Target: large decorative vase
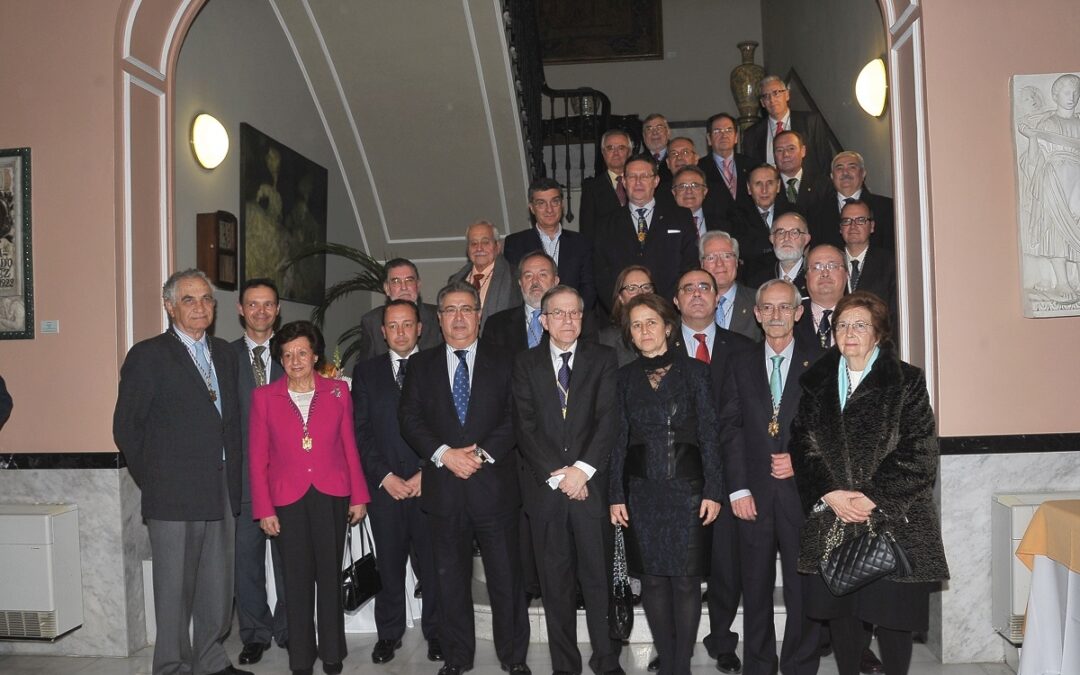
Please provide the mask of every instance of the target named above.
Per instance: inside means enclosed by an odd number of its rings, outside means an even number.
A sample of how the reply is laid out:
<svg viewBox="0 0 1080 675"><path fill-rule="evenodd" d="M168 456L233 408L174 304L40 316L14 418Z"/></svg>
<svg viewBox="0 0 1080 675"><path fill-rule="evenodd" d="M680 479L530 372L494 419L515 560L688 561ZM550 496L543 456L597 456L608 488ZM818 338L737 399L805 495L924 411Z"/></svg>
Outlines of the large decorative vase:
<svg viewBox="0 0 1080 675"><path fill-rule="evenodd" d="M759 43L752 41L744 41L737 44L742 56L742 62L732 70L730 77L730 85L739 113L739 127L741 131L760 119L760 108L758 98L758 86L764 75L764 68L754 63L754 55Z"/></svg>

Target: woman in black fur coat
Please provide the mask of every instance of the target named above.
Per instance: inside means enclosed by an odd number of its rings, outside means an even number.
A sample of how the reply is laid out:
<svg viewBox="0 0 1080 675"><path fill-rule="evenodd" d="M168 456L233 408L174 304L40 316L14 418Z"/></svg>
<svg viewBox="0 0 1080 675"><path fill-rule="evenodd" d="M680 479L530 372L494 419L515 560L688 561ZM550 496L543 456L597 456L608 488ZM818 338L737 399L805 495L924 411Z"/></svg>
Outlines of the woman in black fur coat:
<svg viewBox="0 0 1080 675"><path fill-rule="evenodd" d="M834 310L835 349L829 351L803 375L800 406L793 424L792 456L795 464L795 477L807 516L802 532L799 571L813 576L806 585L805 609L810 618L828 621L840 675L858 675L860 657L872 637L867 625L876 626L884 670L891 675L907 674L912 650L912 632L928 630L929 594L949 576L932 489L937 476L939 454L934 417L922 371L898 359L890 340L888 308L875 294L859 291L842 298ZM889 528L911 564L911 575L885 577L840 598L832 595L819 575L819 561L827 552L826 538L838 518L842 523L845 539L865 530L863 524L871 519L876 529Z"/></svg>

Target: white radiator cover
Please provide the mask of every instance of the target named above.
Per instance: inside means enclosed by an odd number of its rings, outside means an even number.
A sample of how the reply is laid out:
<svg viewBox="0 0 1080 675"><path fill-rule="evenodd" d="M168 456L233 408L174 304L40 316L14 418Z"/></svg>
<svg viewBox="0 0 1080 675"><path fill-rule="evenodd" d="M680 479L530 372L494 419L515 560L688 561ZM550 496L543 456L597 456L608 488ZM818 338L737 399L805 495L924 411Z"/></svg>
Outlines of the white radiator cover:
<svg viewBox="0 0 1080 675"><path fill-rule="evenodd" d="M83 608L77 505L36 504L0 504L0 639L30 639L53 640L83 625Z"/></svg>

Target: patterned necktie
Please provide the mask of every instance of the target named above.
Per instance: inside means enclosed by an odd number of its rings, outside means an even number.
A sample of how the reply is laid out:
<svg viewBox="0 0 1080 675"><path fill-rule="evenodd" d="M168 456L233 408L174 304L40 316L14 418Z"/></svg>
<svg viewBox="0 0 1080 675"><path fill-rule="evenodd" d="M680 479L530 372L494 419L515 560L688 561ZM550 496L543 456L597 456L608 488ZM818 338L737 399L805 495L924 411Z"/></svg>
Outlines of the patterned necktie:
<svg viewBox="0 0 1080 675"><path fill-rule="evenodd" d="M648 224L645 217L646 209L644 208L637 208L636 212L638 216L637 223L637 237L639 244L643 246L648 232Z"/></svg>
<svg viewBox="0 0 1080 675"><path fill-rule="evenodd" d="M565 352L559 355L563 362L557 374L558 390L563 417L566 418L568 393L571 373L569 362L573 352Z"/></svg>
<svg viewBox="0 0 1080 675"><path fill-rule="evenodd" d="M481 274L474 274L472 280L472 284L477 290L481 289L482 281L485 275Z"/></svg>
<svg viewBox="0 0 1080 675"><path fill-rule="evenodd" d="M832 310L823 310L821 320L818 326L817 331L821 344L822 348L826 348L830 346L831 324L829 318L832 313Z"/></svg>
<svg viewBox="0 0 1080 675"><path fill-rule="evenodd" d="M222 410L219 384L216 373L207 357L206 349L203 343L200 341L194 343L195 354L199 364L200 374L204 376L204 380L209 388L211 398L217 410L220 414Z"/></svg>
<svg viewBox="0 0 1080 675"><path fill-rule="evenodd" d="M623 180L623 176L616 176L616 181L615 192L621 207L625 207L627 203L627 194Z"/></svg>
<svg viewBox="0 0 1080 675"><path fill-rule="evenodd" d="M542 310L538 308L532 311L528 332L528 346L531 348L536 347L540 342L543 333L543 329L540 323L540 317Z"/></svg>
<svg viewBox="0 0 1080 675"><path fill-rule="evenodd" d="M789 202L793 204L797 201L798 194L797 185L797 178L791 178L786 181L787 186L786 193Z"/></svg>
<svg viewBox="0 0 1080 675"><path fill-rule="evenodd" d="M731 158L723 159L721 165L723 178L728 189L731 194L732 198L736 198L736 186L734 166L734 160L732 156Z"/></svg>
<svg viewBox="0 0 1080 675"><path fill-rule="evenodd" d="M850 283L851 292L857 290L857 288L861 274L859 262L856 258L850 261L851 266Z"/></svg>
<svg viewBox="0 0 1080 675"><path fill-rule="evenodd" d="M726 329L729 328L725 319L726 317L725 305L728 299L724 296L721 296L715 314L715 320L717 324Z"/></svg>
<svg viewBox="0 0 1080 675"><path fill-rule="evenodd" d="M403 388L407 369L407 365L408 357L404 358L398 359L398 368L395 379L399 389Z"/></svg>
<svg viewBox="0 0 1080 675"><path fill-rule="evenodd" d="M774 136L778 135L784 131L784 125L782 120L776 122L776 128Z"/></svg>
<svg viewBox="0 0 1080 675"><path fill-rule="evenodd" d="M464 426L468 409L470 392L469 369L466 359L468 353L467 350L455 350L454 354L459 358L459 362L455 370L452 389L453 400L456 413L460 424Z"/></svg>
<svg viewBox="0 0 1080 675"><path fill-rule="evenodd" d="M267 347L260 345L254 347L252 351L253 357L252 362L255 381L257 386L262 386L266 384L266 371L265 364L262 357Z"/></svg>
<svg viewBox="0 0 1080 675"><path fill-rule="evenodd" d="M710 364L711 358L706 342L706 335L702 333L695 333L693 336L698 343L695 354L696 359L706 364Z"/></svg>
<svg viewBox="0 0 1080 675"><path fill-rule="evenodd" d="M770 210L761 210L760 213L761 217L765 224L768 229L771 229L770 214Z"/></svg>
<svg viewBox="0 0 1080 675"><path fill-rule="evenodd" d="M702 230L701 226L702 218L697 215L693 216L694 221L695 233L700 241L702 234Z"/></svg>
<svg viewBox="0 0 1080 675"><path fill-rule="evenodd" d="M781 364L785 357L781 355L775 355L770 357L772 365L769 381L772 401L774 408L779 408L782 397L783 388L783 384L781 380Z"/></svg>

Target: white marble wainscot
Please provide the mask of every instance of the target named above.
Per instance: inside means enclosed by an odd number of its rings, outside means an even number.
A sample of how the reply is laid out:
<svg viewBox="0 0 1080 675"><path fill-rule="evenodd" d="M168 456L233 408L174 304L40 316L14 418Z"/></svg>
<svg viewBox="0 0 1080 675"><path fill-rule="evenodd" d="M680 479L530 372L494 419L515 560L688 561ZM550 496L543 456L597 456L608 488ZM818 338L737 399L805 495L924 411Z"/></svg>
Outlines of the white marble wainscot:
<svg viewBox="0 0 1080 675"><path fill-rule="evenodd" d="M0 641L0 654L36 654L126 657L146 645L141 568L140 561L149 556L149 540L140 515L140 494L126 469L52 469L0 470L0 501L7 503L72 503L78 506L84 617L83 626L52 643L13 641Z"/></svg>
<svg viewBox="0 0 1080 675"><path fill-rule="evenodd" d="M993 494L1007 493L1076 490L1080 485L1080 452L1053 452L1049 453L946 455L941 458L941 499L942 535L952 577L942 593L932 595L930 647L944 663L1001 662L1005 659L1006 642L993 630L991 596L991 504Z"/></svg>

